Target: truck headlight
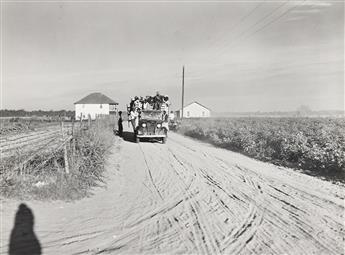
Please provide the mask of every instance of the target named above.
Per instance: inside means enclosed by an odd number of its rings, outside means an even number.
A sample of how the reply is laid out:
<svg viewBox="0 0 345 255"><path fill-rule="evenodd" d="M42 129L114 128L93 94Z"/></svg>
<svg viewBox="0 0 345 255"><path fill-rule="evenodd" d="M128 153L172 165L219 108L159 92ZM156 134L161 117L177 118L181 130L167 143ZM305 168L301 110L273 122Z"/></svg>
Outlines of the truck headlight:
<svg viewBox="0 0 345 255"><path fill-rule="evenodd" d="M142 123L142 127L146 127L146 123Z"/></svg>
<svg viewBox="0 0 345 255"><path fill-rule="evenodd" d="M161 124L157 124L157 128L160 128L161 126Z"/></svg>

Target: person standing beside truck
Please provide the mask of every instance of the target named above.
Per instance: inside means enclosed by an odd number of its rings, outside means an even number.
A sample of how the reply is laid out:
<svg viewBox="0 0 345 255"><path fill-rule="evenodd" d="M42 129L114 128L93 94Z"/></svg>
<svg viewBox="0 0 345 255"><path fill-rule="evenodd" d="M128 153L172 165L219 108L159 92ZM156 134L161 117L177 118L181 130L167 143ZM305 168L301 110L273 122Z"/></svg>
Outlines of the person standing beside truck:
<svg viewBox="0 0 345 255"><path fill-rule="evenodd" d="M138 125L139 120L139 116L138 109L137 108L133 108L135 109L131 110L130 115L130 117L133 129L133 132L136 133L136 128Z"/></svg>
<svg viewBox="0 0 345 255"><path fill-rule="evenodd" d="M123 134L123 126L122 121L123 123L122 116L122 111L119 111L118 127L118 134L121 138Z"/></svg>
<svg viewBox="0 0 345 255"><path fill-rule="evenodd" d="M173 121L175 117L175 115L173 111L170 111L169 118L172 122Z"/></svg>
<svg viewBox="0 0 345 255"><path fill-rule="evenodd" d="M166 111L164 109L162 116L163 124L162 122L162 127L166 128L166 130L169 130L169 117Z"/></svg>

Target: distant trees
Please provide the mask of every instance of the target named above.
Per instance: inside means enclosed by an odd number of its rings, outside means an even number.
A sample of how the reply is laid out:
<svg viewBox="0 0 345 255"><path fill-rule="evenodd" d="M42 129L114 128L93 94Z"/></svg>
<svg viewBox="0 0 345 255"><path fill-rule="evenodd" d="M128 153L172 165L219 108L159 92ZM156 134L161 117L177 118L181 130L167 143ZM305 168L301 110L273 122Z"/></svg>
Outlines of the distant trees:
<svg viewBox="0 0 345 255"><path fill-rule="evenodd" d="M29 117L33 116L42 117L74 117L75 113L74 111L65 110L53 111L54 110L46 111L41 110L29 111L25 111L24 109L16 110L12 110L2 109L4 110L0 110L0 117Z"/></svg>
<svg viewBox="0 0 345 255"><path fill-rule="evenodd" d="M297 116L309 116L312 112L312 110L310 109L311 108L305 105L300 105L302 106L298 107L296 113L297 111Z"/></svg>

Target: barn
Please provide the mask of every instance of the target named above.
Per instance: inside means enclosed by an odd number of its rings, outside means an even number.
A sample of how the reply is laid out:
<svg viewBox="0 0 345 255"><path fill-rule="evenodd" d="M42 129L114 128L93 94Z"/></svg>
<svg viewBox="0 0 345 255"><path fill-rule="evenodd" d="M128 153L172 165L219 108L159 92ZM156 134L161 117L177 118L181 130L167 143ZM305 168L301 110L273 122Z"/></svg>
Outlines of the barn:
<svg viewBox="0 0 345 255"><path fill-rule="evenodd" d="M186 118L206 118L211 116L211 110L203 105L195 101L187 105L183 108L183 117ZM179 119L182 115L182 113L181 109L176 112L176 115Z"/></svg>
<svg viewBox="0 0 345 255"><path fill-rule="evenodd" d="M115 114L116 112L116 106L119 104L113 100L105 95L101 93L92 93L78 101L74 103L75 107L75 116L76 120L84 119L82 120L88 119L88 118L90 114L91 119L95 119L97 115L104 115Z"/></svg>

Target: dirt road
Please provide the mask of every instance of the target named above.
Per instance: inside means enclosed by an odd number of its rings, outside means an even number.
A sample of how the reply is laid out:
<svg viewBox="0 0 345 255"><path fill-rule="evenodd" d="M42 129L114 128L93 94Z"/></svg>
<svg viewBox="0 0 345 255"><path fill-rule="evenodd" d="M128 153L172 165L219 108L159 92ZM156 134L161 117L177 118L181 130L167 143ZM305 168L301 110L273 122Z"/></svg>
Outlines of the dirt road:
<svg viewBox="0 0 345 255"><path fill-rule="evenodd" d="M251 159L242 155L208 145L171 133L167 144L153 143L144 143L136 144L128 140L129 136L126 132L126 140L120 142L120 152L114 150L107 167L107 189L96 188L93 196L73 203L56 202L52 203L34 202L24 202L33 212L35 219L34 231L40 243L44 254L112 254L116 253L133 254L143 253L236 254L344 254L344 187L333 184L283 168ZM15 214L20 202L6 200L2 202L1 253L6 253Z"/></svg>

